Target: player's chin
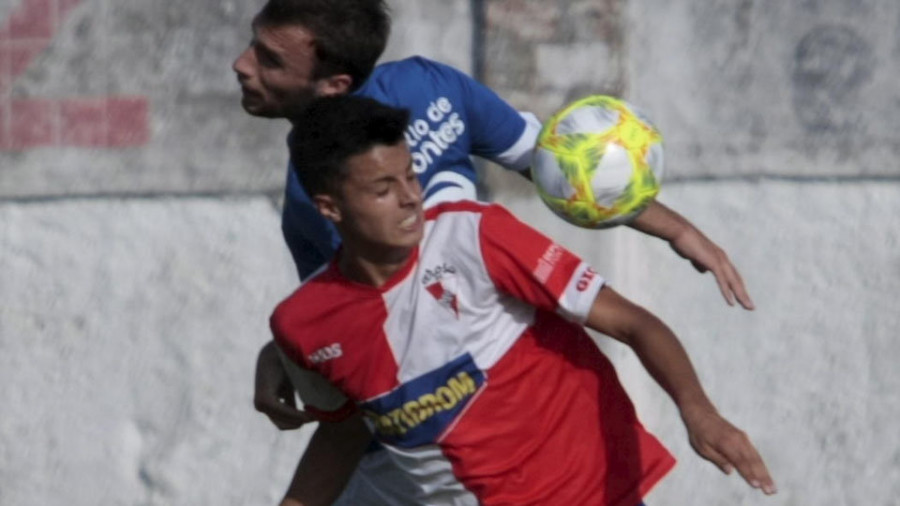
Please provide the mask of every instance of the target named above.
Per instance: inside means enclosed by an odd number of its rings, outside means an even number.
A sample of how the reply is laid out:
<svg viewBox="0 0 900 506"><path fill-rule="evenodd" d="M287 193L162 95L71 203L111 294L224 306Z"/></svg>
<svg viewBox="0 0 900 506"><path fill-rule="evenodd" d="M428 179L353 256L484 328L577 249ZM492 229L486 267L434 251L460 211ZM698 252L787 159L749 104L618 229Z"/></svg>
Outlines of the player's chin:
<svg viewBox="0 0 900 506"><path fill-rule="evenodd" d="M245 94L242 98L241 103L243 109L249 114L253 116L268 118L276 118L281 117L279 114L261 100L254 96Z"/></svg>
<svg viewBox="0 0 900 506"><path fill-rule="evenodd" d="M413 228L401 230L395 237L393 242L396 246L406 248L412 248L418 245L422 238L425 230L421 227L413 227Z"/></svg>

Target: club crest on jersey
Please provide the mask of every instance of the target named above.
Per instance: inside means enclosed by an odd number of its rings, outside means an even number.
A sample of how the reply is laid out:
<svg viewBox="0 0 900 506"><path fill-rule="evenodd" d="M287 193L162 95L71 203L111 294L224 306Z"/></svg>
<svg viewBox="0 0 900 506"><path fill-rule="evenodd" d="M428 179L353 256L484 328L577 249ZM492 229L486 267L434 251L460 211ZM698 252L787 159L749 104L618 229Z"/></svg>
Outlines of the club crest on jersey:
<svg viewBox="0 0 900 506"><path fill-rule="evenodd" d="M427 286L426 289L441 305L449 309L458 319L459 315L458 299L456 294L447 289L442 282L439 281Z"/></svg>
<svg viewBox="0 0 900 506"><path fill-rule="evenodd" d="M466 354L441 367L407 382L388 394L373 400L362 403L361 408L368 422L373 426L376 437L384 443L407 448L436 443L451 429L460 415L475 396L486 380L484 373L475 364L470 354Z"/></svg>
<svg viewBox="0 0 900 506"><path fill-rule="evenodd" d="M426 289L435 299L438 303L452 312L455 317L459 318L459 303L457 293L456 273L457 271L454 266L444 263L433 268L427 269L422 277L422 282Z"/></svg>

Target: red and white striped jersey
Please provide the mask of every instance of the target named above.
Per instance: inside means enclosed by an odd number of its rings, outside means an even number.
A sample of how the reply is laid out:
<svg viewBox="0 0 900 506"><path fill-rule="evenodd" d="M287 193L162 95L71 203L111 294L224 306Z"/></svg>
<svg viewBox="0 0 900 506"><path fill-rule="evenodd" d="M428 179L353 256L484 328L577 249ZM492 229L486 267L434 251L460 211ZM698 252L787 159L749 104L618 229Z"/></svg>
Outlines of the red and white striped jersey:
<svg viewBox="0 0 900 506"><path fill-rule="evenodd" d="M610 363L581 327L604 280L593 269L570 252L520 222L499 206L457 201L427 210L424 238L405 266L380 288L359 284L342 277L335 262L320 270L275 309L271 322L276 342L291 360L328 380L308 385L306 408L325 420L335 420L361 409L375 436L411 479L410 504L536 504L633 506L674 464L674 459L641 424Z"/></svg>

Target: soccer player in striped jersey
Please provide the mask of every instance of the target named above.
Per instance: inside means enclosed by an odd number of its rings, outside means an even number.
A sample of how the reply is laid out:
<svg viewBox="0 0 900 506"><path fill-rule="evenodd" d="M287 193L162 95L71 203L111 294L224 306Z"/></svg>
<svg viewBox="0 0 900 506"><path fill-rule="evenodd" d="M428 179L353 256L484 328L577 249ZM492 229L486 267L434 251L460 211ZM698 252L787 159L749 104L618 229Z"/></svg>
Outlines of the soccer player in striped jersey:
<svg viewBox="0 0 900 506"><path fill-rule="evenodd" d="M308 413L336 429L341 450L303 456L311 464L328 457L335 469L351 469L373 437L383 446L392 461L410 480L402 504L500 504L636 506L676 462L664 447L643 428L611 365L584 330L583 324L628 345L677 405L695 450L727 472L734 468L752 486L770 495L776 489L763 461L746 435L722 417L708 399L686 354L675 335L656 317L617 294L596 271L564 248L520 222L502 208L465 201L437 205L427 210L408 146L403 137L409 114L363 97L342 96L318 99L299 114L290 146L298 176L321 215L335 225L343 243L337 254L276 308L271 320L274 339L293 363L327 380L306 393ZM292 492L299 504L327 504L339 483L307 482ZM299 476L312 471L301 462Z"/></svg>

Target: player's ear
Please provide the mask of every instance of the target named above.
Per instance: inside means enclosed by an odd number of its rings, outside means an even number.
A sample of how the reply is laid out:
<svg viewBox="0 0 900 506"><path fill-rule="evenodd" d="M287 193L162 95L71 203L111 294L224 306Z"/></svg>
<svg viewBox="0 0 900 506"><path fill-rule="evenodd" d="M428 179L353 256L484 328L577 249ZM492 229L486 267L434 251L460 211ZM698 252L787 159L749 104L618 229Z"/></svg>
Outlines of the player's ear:
<svg viewBox="0 0 900 506"><path fill-rule="evenodd" d="M321 78L317 80L315 84L316 92L316 96L332 96L341 95L349 93L353 80L349 74L336 74L331 76Z"/></svg>
<svg viewBox="0 0 900 506"><path fill-rule="evenodd" d="M341 219L341 214L340 209L334 196L325 193L321 193L312 196L313 203L321 215L328 220L334 223L340 223Z"/></svg>

